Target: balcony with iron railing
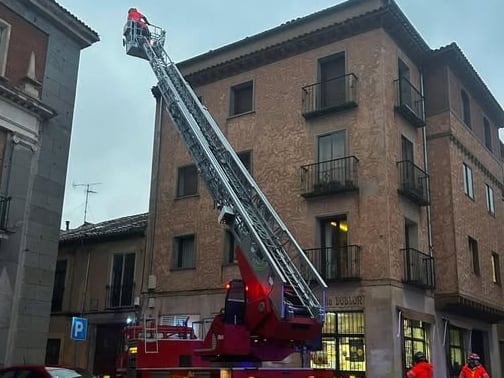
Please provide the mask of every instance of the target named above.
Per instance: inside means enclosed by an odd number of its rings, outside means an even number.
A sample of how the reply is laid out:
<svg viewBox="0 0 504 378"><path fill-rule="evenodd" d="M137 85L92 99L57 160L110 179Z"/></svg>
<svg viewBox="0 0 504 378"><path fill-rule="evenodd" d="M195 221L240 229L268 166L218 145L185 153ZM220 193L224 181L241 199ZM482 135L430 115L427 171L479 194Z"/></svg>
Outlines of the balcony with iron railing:
<svg viewBox="0 0 504 378"><path fill-rule="evenodd" d="M308 85L302 88L302 115L307 119L322 115L327 113L341 111L347 109L352 108L357 106L357 77L352 73L348 74L320 82Z"/></svg>
<svg viewBox="0 0 504 378"><path fill-rule="evenodd" d="M135 283L131 282L123 285L106 285L106 305L107 309L110 309L126 307L130 307L134 305L134 293Z"/></svg>
<svg viewBox="0 0 504 378"><path fill-rule="evenodd" d="M401 249L403 268L403 282L425 289L433 289L435 286L435 274L434 259L432 256L413 248Z"/></svg>
<svg viewBox="0 0 504 378"><path fill-rule="evenodd" d="M399 187L398 192L411 200L421 206L425 206L429 205L428 180L429 177L427 173L418 167L411 161L407 160L396 162L399 170Z"/></svg>
<svg viewBox="0 0 504 378"><path fill-rule="evenodd" d="M7 225L9 213L11 198L12 197L0 196L0 231L7 231Z"/></svg>
<svg viewBox="0 0 504 378"><path fill-rule="evenodd" d="M305 250L306 255L324 280L328 281L345 280L361 280L360 269L360 255L361 247L357 245L348 245L343 247L336 247L309 249Z"/></svg>
<svg viewBox="0 0 504 378"><path fill-rule="evenodd" d="M424 106L424 98L420 92L404 77L401 77L395 81L396 87L396 100L395 109L400 114L415 127L425 127Z"/></svg>
<svg viewBox="0 0 504 378"><path fill-rule="evenodd" d="M358 164L359 160L354 156L349 156L342 158L334 159L307 165L301 166L301 186L302 196L306 198L335 193L354 191L358 191Z"/></svg>

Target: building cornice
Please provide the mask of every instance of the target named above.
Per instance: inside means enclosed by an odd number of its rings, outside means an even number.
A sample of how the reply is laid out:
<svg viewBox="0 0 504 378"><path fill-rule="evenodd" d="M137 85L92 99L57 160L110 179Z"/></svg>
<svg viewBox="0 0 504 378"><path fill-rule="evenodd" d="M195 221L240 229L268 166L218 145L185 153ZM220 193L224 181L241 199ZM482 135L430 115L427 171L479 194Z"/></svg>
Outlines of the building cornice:
<svg viewBox="0 0 504 378"><path fill-rule="evenodd" d="M504 127L504 111L500 105L472 65L456 43L451 44L432 51L426 55L424 64L425 68L432 66L446 65L452 69L469 91L473 97L475 97L489 115L496 123L495 127L500 128Z"/></svg>
<svg viewBox="0 0 504 378"><path fill-rule="evenodd" d="M0 81L0 98L3 98L32 113L41 119L45 120L56 116L56 111L44 104L40 101L13 87L9 85L4 81Z"/></svg>
<svg viewBox="0 0 504 378"><path fill-rule="evenodd" d="M393 1L383 1L375 2L375 7L354 16L331 23L326 21L334 15L335 19L338 12L353 6L360 6L363 2L359 0L351 0L342 4L290 22L270 30L194 57L178 64L179 69L183 72L187 80L195 87L203 85L299 54L337 41L380 28L384 29L411 58L420 64L426 53L431 50L425 42ZM324 19L324 25L317 27L316 18ZM301 25L309 22L313 24L308 31ZM276 39L271 36L278 35Z"/></svg>
<svg viewBox="0 0 504 378"><path fill-rule="evenodd" d="M99 41L99 37L97 33L85 24L63 7L53 0L21 0L31 7L36 9L38 13L49 19L51 23L55 25L63 31L66 35L70 36L78 42L81 49L89 46L94 43Z"/></svg>
<svg viewBox="0 0 504 378"><path fill-rule="evenodd" d="M435 305L438 310L457 313L467 315L468 317L493 323L501 322L504 318L504 310L502 307L498 308L490 304L484 302L480 299L471 299L459 293L455 293L451 294L435 294Z"/></svg>
<svg viewBox="0 0 504 378"><path fill-rule="evenodd" d="M427 136L427 141L443 138L449 138L449 141L465 155L475 166L479 168L482 173L495 185L502 191L504 192L504 183L488 169L480 159L473 153L471 151L467 146L463 144L461 140L456 137L451 131L444 132Z"/></svg>

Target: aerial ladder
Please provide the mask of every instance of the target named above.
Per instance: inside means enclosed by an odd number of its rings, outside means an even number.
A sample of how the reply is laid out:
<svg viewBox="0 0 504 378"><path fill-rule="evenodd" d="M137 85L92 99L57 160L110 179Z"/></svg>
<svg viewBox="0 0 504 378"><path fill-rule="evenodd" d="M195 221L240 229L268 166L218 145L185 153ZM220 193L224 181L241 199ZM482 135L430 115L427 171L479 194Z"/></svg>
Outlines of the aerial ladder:
<svg viewBox="0 0 504 378"><path fill-rule="evenodd" d="M216 317L206 337L203 348L195 352L212 360L223 360L231 358L254 360L280 360L299 348L305 348L314 340L320 337L325 315L325 300L326 284L245 167L207 109L200 101L175 64L164 50L165 30L151 24L148 36L135 21L127 21L123 31L126 54L148 60L158 81L157 86L173 124L178 131L193 159L218 209L218 222L225 224L230 228L238 245L236 252L242 280L233 280L229 285L224 314Z"/></svg>

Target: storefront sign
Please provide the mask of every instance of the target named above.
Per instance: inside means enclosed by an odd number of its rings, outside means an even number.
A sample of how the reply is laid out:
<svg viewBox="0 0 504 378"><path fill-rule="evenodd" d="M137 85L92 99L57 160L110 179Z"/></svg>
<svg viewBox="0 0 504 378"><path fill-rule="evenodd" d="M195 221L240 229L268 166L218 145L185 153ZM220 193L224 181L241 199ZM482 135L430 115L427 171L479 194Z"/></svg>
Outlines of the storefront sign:
<svg viewBox="0 0 504 378"><path fill-rule="evenodd" d="M364 295L357 295L353 296L329 296L327 299L327 306L332 307L363 307L364 305Z"/></svg>

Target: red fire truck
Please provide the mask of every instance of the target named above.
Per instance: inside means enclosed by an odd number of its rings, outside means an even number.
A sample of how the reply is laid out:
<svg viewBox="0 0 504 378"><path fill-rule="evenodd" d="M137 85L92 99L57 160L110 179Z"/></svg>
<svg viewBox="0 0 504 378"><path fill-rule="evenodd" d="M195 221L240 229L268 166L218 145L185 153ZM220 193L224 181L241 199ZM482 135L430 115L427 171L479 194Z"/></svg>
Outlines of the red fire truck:
<svg viewBox="0 0 504 378"><path fill-rule="evenodd" d="M321 343L321 331L325 317L325 293L327 286L238 157L209 113L163 48L165 31L151 24L149 33L145 33L145 26L128 19L123 32L126 54L148 60L158 80L157 87L172 121L193 159L219 211L218 222L227 226L233 234L238 245L236 251L241 277L228 283L223 311L213 319L203 340L196 338L193 329L186 324L178 326L160 326L156 319L142 319L141 324L127 327L124 332L124 352L119 358L118 371L127 376L142 378L154 377L263 378L289 377L296 378L324 378L333 376L332 370L319 370L310 368L306 357L313 344ZM272 361L282 361L298 351L305 367L279 368L265 367Z"/></svg>

